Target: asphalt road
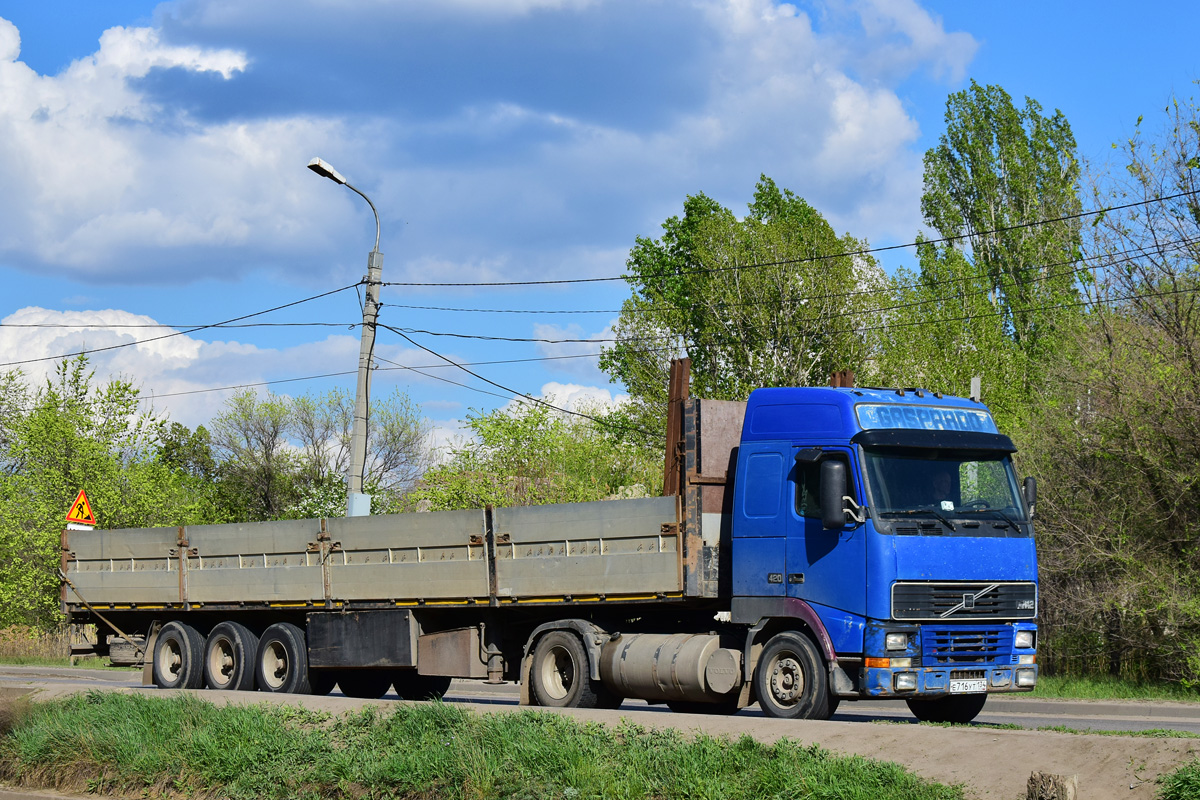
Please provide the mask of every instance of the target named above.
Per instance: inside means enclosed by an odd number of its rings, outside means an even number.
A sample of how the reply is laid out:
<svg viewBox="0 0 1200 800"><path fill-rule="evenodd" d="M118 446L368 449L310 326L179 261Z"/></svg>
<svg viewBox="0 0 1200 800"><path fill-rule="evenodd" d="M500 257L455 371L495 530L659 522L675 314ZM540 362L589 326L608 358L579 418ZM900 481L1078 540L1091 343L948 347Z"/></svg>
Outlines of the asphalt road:
<svg viewBox="0 0 1200 800"><path fill-rule="evenodd" d="M961 784L971 800L1015 800L1023 797L1031 771L1079 776L1079 797L1097 800L1154 800L1157 777L1200 757L1200 739L1086 735L1038 730L1050 726L1063 726L1080 731L1129 731L1160 728L1200 733L1200 704L1037 700L1026 697L991 698L977 722L1018 725L1021 729L996 728L986 724L949 727L917 725L902 702L843 702L833 720L827 722L779 720L765 717L755 706L731 716L683 715L639 701L628 701L618 710L544 709L585 720L611 724L624 718L648 728L675 728L720 736L751 736L767 744L784 737L839 753L895 761L930 779L949 784ZM140 672L108 669L74 669L0 666L0 697L34 692L42 699L96 689L170 696L178 692L141 686ZM386 705L396 702L394 694L379 702L347 698L338 693L325 697L206 691L199 693L217 703L288 703L338 713L373 704ZM518 710L518 688L512 685L490 686L473 682L454 682L446 702L467 704L481 712L507 713ZM11 800L62 795L21 794L0 787L0 800Z"/></svg>
<svg viewBox="0 0 1200 800"><path fill-rule="evenodd" d="M1160 729L1200 733L1200 704L1126 701L1049 700L1023 696L991 697L976 722L980 724L1015 725L1032 730L1052 726L1061 726L1082 731L1136 731ZM34 689L46 697L100 688L156 692L155 687L142 687L140 670L0 666L0 694L23 693ZM903 701L843 701L832 720L859 723L887 722L917 724ZM519 690L515 684L492 686L473 681L454 681L445 701L484 706L517 706ZM664 705L651 705L639 700L627 700L619 710L632 716L672 714ZM735 716L766 718L755 704L741 711ZM398 698L390 692L383 700ZM330 697L343 697L336 689ZM345 699L349 703L361 702Z"/></svg>

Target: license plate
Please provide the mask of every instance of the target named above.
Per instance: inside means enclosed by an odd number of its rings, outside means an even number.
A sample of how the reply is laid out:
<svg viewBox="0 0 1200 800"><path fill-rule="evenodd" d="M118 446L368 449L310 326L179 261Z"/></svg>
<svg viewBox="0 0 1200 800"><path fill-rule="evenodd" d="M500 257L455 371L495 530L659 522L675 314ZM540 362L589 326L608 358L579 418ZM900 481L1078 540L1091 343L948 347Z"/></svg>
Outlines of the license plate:
<svg viewBox="0 0 1200 800"><path fill-rule="evenodd" d="M983 693L987 692L987 684L985 679L960 679L960 680L950 680L950 690L951 694Z"/></svg>

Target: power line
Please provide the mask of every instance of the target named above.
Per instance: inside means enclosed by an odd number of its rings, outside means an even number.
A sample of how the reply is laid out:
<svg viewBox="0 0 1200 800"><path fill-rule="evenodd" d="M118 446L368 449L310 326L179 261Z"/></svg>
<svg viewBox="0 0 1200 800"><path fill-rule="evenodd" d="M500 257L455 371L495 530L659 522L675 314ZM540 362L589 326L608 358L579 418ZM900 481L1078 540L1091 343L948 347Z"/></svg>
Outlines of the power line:
<svg viewBox="0 0 1200 800"><path fill-rule="evenodd" d="M417 342L400 330L391 326L381 325L382 327L391 331L415 346L448 363L461 369L476 378L503 391L511 393L515 397L524 397L535 403L560 412L590 420L604 427L616 430L623 430L637 432L650 438L655 435L639 427L617 424L587 414L556 406L552 404L528 394L522 394L510 388L482 376Z"/></svg>
<svg viewBox="0 0 1200 800"><path fill-rule="evenodd" d="M75 323L0 323L0 328L28 328L71 329L90 330L167 328L168 329L191 328L195 330L221 328L300 327L335 327L352 329L359 327L362 323L326 322L261 322L235 324L219 323L205 324L191 323L187 324L145 323L123 323L101 324Z"/></svg>
<svg viewBox="0 0 1200 800"><path fill-rule="evenodd" d="M359 286L361 281L333 290L260 311L251 313L208 325L204 325L155 337L91 349L84 349L74 352L50 356L0 363L0 367L5 367L70 358L92 353L103 352L171 338L225 325L291 307L335 294Z"/></svg>
<svg viewBox="0 0 1200 800"><path fill-rule="evenodd" d="M843 258L869 255L928 245L948 244L976 237L986 236L1079 219L1195 195L1198 191L1194 190L1166 196L1069 214L1058 217L1020 223L977 232L871 248L822 255L722 267L706 267L660 273L643 277L666 277L690 274L716 273L804 263L812 263ZM383 282L382 286L437 287L492 287L578 284L627 280L629 276L528 281L466 282Z"/></svg>

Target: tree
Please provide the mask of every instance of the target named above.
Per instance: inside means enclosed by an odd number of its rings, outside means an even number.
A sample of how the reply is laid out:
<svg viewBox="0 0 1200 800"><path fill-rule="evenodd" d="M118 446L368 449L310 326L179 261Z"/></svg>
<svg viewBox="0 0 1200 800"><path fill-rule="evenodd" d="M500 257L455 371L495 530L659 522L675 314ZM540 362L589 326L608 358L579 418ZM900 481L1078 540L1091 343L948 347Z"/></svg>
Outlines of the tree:
<svg viewBox="0 0 1200 800"><path fill-rule="evenodd" d="M887 286L882 272L871 258L859 254L867 245L847 234L839 237L818 211L793 193L761 175L746 216L741 219L703 194L687 197L682 217L669 217L658 240L639 237L626 263L633 296L625 302L615 332L617 343L601 356L601 367L628 388L641 426L657 431L663 423L670 358L686 355L691 358L694 393L716 399L743 399L758 386L823 384L831 371L849 367L869 371L872 338L860 332L878 299L871 295Z"/></svg>
<svg viewBox="0 0 1200 800"><path fill-rule="evenodd" d="M344 515L346 498L345 474L348 468L354 404L348 393L337 388L322 395L307 395L297 398L268 394L264 399L247 390L231 397L225 410L213 420L213 444L217 455L222 492L231 518L260 520ZM367 430L368 443L365 484L376 512L394 506L427 467L430 458L429 425L407 395L399 391L371 402Z"/></svg>
<svg viewBox="0 0 1200 800"><path fill-rule="evenodd" d="M919 273L901 270L894 279L897 302L887 315L890 340L882 349L881 368L890 382L926 386L965 395L972 375L983 375L985 398L1005 424L1020 418L1043 369L1078 319L1079 288L1089 275L1080 269L1079 168L1073 134L1061 110L1047 118L1036 101L1027 97L1023 110L1015 107L1010 96L999 86L981 86L973 81L969 88L948 97L945 135L925 154L922 211L926 222L944 241L925 241L918 247Z"/></svg>
<svg viewBox="0 0 1200 800"><path fill-rule="evenodd" d="M1200 200L1200 112L1194 102L1171 101L1166 110L1166 125L1156 134L1145 134L1139 120L1136 134L1119 147L1123 164L1097 177L1093 192L1099 207L1126 206L1096 217L1085 246L1098 274L1091 290L1094 303L1076 347L1066 351L1051 376L1024 440L1031 442L1029 460L1040 473L1053 476L1040 507L1041 561L1046 653L1053 665L1078 671L1179 680L1191 685L1200 684L1200 453Z"/></svg>
<svg viewBox="0 0 1200 800"><path fill-rule="evenodd" d="M447 462L428 471L408 499L409 505L426 510L476 509L487 505L508 506L600 500L612 497L646 496L661 491L661 454L629 441L606 426L602 409L588 409L588 414L603 421L568 415L539 404L528 403L490 412L468 414L467 425L474 437L453 449Z"/></svg>
<svg viewBox="0 0 1200 800"><path fill-rule="evenodd" d="M39 389L31 390L20 373L9 373L0 383L7 387L4 396L13 401L3 411L4 448L0 458L0 625L23 624L46 628L59 623L57 566L63 518L79 489L86 489L101 527L109 528L188 524L207 520L210 509L190 478L160 463L155 456L161 421L138 408L138 391L127 381L115 380L97 387L85 356L59 364L55 376Z"/></svg>

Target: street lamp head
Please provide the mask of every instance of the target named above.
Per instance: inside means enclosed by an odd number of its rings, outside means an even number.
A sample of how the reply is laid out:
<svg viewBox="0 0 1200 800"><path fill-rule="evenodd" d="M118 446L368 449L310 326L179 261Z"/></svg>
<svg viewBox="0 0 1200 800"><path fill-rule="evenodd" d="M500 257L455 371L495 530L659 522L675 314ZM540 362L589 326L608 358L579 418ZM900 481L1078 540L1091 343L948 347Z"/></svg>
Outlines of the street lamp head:
<svg viewBox="0 0 1200 800"><path fill-rule="evenodd" d="M314 157L307 165L309 169L322 176L330 179L341 185L347 184L346 179L329 164L320 158Z"/></svg>

